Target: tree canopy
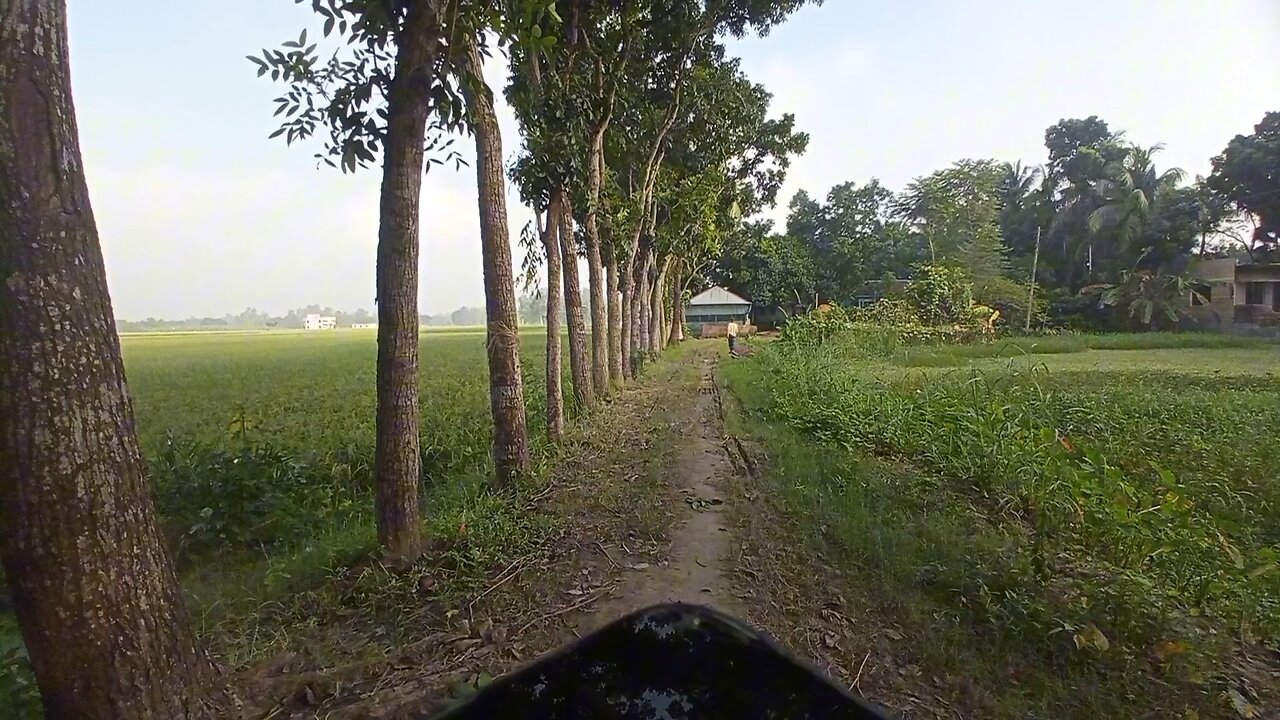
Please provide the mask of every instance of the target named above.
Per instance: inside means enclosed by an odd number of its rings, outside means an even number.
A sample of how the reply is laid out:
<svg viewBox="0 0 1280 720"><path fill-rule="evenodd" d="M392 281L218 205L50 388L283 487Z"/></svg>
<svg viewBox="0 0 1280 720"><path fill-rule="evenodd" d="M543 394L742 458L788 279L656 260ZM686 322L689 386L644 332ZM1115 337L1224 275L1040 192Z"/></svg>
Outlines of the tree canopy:
<svg viewBox="0 0 1280 720"><path fill-rule="evenodd" d="M1280 245L1280 111L1267 113L1251 135L1238 135L1230 141L1222 153L1213 159L1213 172L1207 181L1210 189L1232 203L1241 211L1256 216L1257 224L1251 238L1251 248L1257 247L1270 254Z"/></svg>

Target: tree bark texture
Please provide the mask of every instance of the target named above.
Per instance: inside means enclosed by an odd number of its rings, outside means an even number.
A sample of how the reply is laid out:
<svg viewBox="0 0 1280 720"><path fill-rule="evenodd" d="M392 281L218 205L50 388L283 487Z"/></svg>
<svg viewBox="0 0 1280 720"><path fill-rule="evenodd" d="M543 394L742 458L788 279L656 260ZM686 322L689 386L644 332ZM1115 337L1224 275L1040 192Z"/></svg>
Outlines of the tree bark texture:
<svg viewBox="0 0 1280 720"><path fill-rule="evenodd" d="M665 284L670 263L670 256L668 255L657 268L654 283L651 290L652 294L651 303L652 308L651 315L651 351L655 354L659 353L665 346L665 336L664 331L666 322L664 301L666 296L665 289Z"/></svg>
<svg viewBox="0 0 1280 720"><path fill-rule="evenodd" d="M547 222L542 230L542 239L546 256L548 277L546 325L546 359L547 429L548 439L552 442L558 442L564 435L564 417L562 379L562 349L560 311L563 302L561 258L559 240L559 194L553 194L547 210Z"/></svg>
<svg viewBox="0 0 1280 720"><path fill-rule="evenodd" d="M605 258L607 303L609 360L609 372L610 380L616 384L622 384L624 375L622 344L621 312L618 281L618 269L616 259L610 250Z"/></svg>
<svg viewBox="0 0 1280 720"><path fill-rule="evenodd" d="M647 252L642 258L640 269L638 331L639 340L638 351L647 360L650 353L651 297L652 279L650 271L652 260L651 255Z"/></svg>
<svg viewBox="0 0 1280 720"><path fill-rule="evenodd" d="M48 718L142 719L213 717L208 692L219 678L198 643L156 521L139 450L97 231L84 174L70 84L65 2L58 0L0 0L0 526L3 530L3 563L16 613Z"/></svg>
<svg viewBox="0 0 1280 720"><path fill-rule="evenodd" d="M378 312L377 392L375 456L376 495L375 504L378 538L390 557L402 563L414 560L421 554L422 538L419 504L420 459L419 442L419 388L418 279L420 194L424 167L424 134L429 111L427 100L414 84L414 74L427 66L438 45L431 33L434 14L428 3L415 3L410 6L399 40L395 76L390 85L380 204L376 276Z"/></svg>
<svg viewBox="0 0 1280 720"><path fill-rule="evenodd" d="M604 141L608 123L607 117L594 127L588 161L589 171L587 207L584 220L591 316L592 377L595 390L602 395L607 394L609 383L609 350L607 340L608 324L604 274L597 213L602 181L604 157Z"/></svg>
<svg viewBox="0 0 1280 720"><path fill-rule="evenodd" d="M565 297L566 322L569 333L569 353L575 401L580 411L590 410L595 403L590 364L587 354L586 332L578 273L577 244L573 231L572 213L567 194L561 192L560 215L560 241L563 260L563 276Z"/></svg>
<svg viewBox="0 0 1280 720"><path fill-rule="evenodd" d="M632 379L636 376L633 367L632 346L634 339L634 324L633 319L636 307L634 300L634 293L635 281L632 263L629 261L619 268L620 293L619 344L617 349L621 361L624 379Z"/></svg>
<svg viewBox="0 0 1280 720"><path fill-rule="evenodd" d="M500 128L494 110L492 93L483 79L480 54L474 44L467 50L467 68L476 80L476 87L461 83L471 117L476 148L476 165L484 284L486 297L487 347L490 382L491 411L494 423L493 457L499 486L509 485L530 468L522 374L519 356L519 323L509 234Z"/></svg>
<svg viewBox="0 0 1280 720"><path fill-rule="evenodd" d="M683 272L683 264L677 260L676 268L670 284L670 301L671 305L670 316L670 324L668 336L668 346L683 342L683 315L684 311L683 290L685 278Z"/></svg>
<svg viewBox="0 0 1280 720"><path fill-rule="evenodd" d="M629 297L629 316L623 320L627 326L628 341L626 351L630 361L630 377L634 379L639 374L643 345L643 309L646 292L644 286L644 260L647 254L647 239L641 236L633 246L628 273L630 278Z"/></svg>

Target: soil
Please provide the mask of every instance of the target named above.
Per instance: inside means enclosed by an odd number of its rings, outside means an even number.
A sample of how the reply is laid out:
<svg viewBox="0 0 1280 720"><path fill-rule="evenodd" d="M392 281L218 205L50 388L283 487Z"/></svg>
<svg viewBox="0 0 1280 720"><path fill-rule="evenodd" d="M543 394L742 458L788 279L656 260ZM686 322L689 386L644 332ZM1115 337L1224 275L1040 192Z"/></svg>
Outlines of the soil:
<svg viewBox="0 0 1280 720"><path fill-rule="evenodd" d="M575 628L586 633L616 618L645 607L675 601L707 605L742 618L746 610L733 588L729 568L732 535L728 517L729 502L726 482L733 469L726 452L717 399L718 395L714 374L717 358L713 353L703 351L689 359L699 371L697 396L686 400L681 415L684 441L672 449L677 457L666 479L676 498L676 519L669 543L655 563L629 557L622 565L627 571L619 587L595 607L578 615Z"/></svg>

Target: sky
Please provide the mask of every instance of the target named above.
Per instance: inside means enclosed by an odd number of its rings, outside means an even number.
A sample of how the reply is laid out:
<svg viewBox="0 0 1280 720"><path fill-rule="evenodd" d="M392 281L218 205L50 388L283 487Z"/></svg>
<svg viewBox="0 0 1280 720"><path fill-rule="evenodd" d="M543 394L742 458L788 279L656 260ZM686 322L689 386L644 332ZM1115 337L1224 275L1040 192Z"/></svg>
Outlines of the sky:
<svg viewBox="0 0 1280 720"><path fill-rule="evenodd" d="M1050 3L1015 0L830 0L803 9L767 37L728 42L748 76L774 93L773 114L791 112L811 138L808 153L794 161L773 218L784 219L786 202L799 188L821 197L836 183L878 178L892 190L964 157L1044 163L1044 129L1063 118L1097 115L1141 145L1165 144L1157 164L1180 167L1191 176L1210 172L1210 160L1235 134L1248 133L1267 111L1280 110L1280 0L1082 0ZM85 164L116 314L120 318L219 316L249 307L277 314L306 305L373 309L379 168L348 175L316 164L317 145L288 146L267 136L277 127L271 115L280 87L257 75L245 56L320 27L308 6L284 0L68 0L73 88ZM430 170L422 191L420 310L432 314L484 303L474 170L449 166ZM520 267L519 231L532 216L512 191L508 195L515 267ZM499 101L505 155L513 159L521 142L509 109ZM498 90L506 81L504 63L497 59L486 66L488 80ZM471 140L461 137L456 145L470 158Z"/></svg>

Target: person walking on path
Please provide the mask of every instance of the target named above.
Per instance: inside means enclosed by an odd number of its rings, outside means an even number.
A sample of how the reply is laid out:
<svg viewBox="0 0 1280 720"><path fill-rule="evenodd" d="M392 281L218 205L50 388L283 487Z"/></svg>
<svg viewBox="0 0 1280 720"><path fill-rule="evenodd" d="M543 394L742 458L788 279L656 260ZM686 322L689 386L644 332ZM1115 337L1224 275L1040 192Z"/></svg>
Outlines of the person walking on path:
<svg viewBox="0 0 1280 720"><path fill-rule="evenodd" d="M736 338L738 333L738 326L736 321L730 320L727 326L727 334L729 350L732 357L735 353Z"/></svg>

